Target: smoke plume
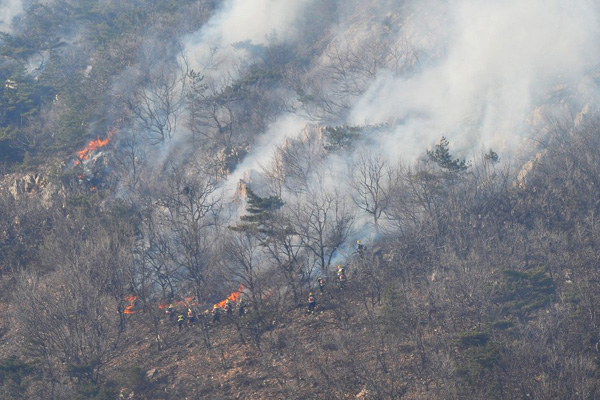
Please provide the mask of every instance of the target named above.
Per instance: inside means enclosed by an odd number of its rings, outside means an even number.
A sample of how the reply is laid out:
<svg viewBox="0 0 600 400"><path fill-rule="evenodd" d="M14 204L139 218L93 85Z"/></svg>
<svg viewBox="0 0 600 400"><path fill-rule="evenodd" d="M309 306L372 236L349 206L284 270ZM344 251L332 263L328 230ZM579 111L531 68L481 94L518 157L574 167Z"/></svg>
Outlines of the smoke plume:
<svg viewBox="0 0 600 400"><path fill-rule="evenodd" d="M214 68L219 68L219 74L232 73L231 69L251 55L246 51L242 50L234 51L233 44L244 42L254 45L264 45L270 40L277 40L281 41L292 38L297 35L294 26L294 19L315 0L291 0L283 2L272 0L226 0L221 8L200 31L194 33L183 39L185 52L193 69L203 71L208 74Z"/></svg>
<svg viewBox="0 0 600 400"><path fill-rule="evenodd" d="M328 2L324 5L313 0L274 1L270 0L227 0L202 29L181 39L191 67L215 82L231 82L240 68L259 61L258 50L282 43L297 55L310 53L310 63L294 72L295 81L313 103L300 101L294 87L289 90L291 107L258 136L246 158L231 175L226 187L233 188L246 171L268 165L275 147L289 137L296 137L307 123L363 125L386 124L363 145L361 150L382 153L390 159L412 162L443 136L448 137L457 156L472 158L483 148L493 148L503 158L517 153L532 130L532 119L539 110L551 110L569 101L579 108L595 99L598 87L592 78L599 54L599 3L588 0L576 0L566 3L558 0L542 1L495 0L486 2L472 0L395 2ZM348 187L348 175L342 171L340 176L332 179L341 187ZM353 163L351 155L341 162ZM322 31L315 34L315 25Z"/></svg>
<svg viewBox="0 0 600 400"><path fill-rule="evenodd" d="M598 41L598 4L587 0L569 2L536 0L524 2L514 0L484 2L465 0L448 2L440 0L399 4L393 2L378 3L374 8L357 1L337 8L337 36L329 43L343 43L348 65L337 65L330 45L322 54L315 54L313 68L305 73L307 77L320 67L327 73L345 68L348 75L338 79L324 80L320 89L323 93L334 93L348 105L337 115L330 115L328 120L355 125L387 123L392 127L381 133L374 143L391 157L412 160L442 136L450 137L452 144L471 157L483 147L491 147L503 154L519 147L530 129L531 118L536 107L548 106L552 93L565 86L574 87L595 68L599 53ZM284 40L292 46L310 31L310 19L299 17L310 13L315 4L309 0L298 0L281 4L266 0L243 1L229 0L202 30L186 38L186 51L192 60L213 60L221 75L231 73L231 67L248 62L252 55L246 50L234 50L232 44L246 40L255 45L267 45L269 37ZM375 54L366 53L381 45L398 54L392 61L388 54L380 54L379 66L374 56L373 68L355 64ZM266 163L264 150L256 150L244 164ZM272 134L282 135L281 129L267 129L263 143L278 140ZM385 36L386 43L373 41L370 35ZM284 135L295 136L298 131L288 131Z"/></svg>
<svg viewBox="0 0 600 400"><path fill-rule="evenodd" d="M466 0L453 2L440 2L433 16L430 8L416 8L407 24L416 45L421 45L420 52L443 49L437 54L429 55L416 74L409 76L402 76L383 70L375 78L369 88L355 104L349 122L356 124L396 121L398 126L381 141L390 153L410 157L424 143L430 143L443 135L449 137L460 147L478 151L481 146L503 149L518 147L527 131L529 121L535 107L545 105L550 94L565 85L575 85L592 71L598 58L598 7L596 3L584 0L566 3L559 1L502 1L482 2ZM437 22L432 26L432 18Z"/></svg>
<svg viewBox="0 0 600 400"><path fill-rule="evenodd" d="M14 18L20 15L23 11L23 5L21 0L2 0L0 3L0 31L10 33L12 32L12 23Z"/></svg>

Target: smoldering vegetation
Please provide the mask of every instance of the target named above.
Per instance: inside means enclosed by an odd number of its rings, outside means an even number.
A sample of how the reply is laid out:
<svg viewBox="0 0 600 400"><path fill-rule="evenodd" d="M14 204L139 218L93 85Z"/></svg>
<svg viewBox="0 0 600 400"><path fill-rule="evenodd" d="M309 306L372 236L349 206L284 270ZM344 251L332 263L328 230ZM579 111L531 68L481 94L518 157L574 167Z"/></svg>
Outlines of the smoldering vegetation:
<svg viewBox="0 0 600 400"><path fill-rule="evenodd" d="M600 299L596 224L599 193L597 78L599 4L595 2L441 2L296 0L280 3L262 0L140 1L7 1L0 20L0 156L0 308L6 316L0 324L0 392L3 399L148 398L446 399L535 398L591 399L598 397L599 339L596 307ZM317 298L314 312L307 313L308 297ZM210 310L222 308L219 321ZM337 266L345 267L343 282Z"/></svg>

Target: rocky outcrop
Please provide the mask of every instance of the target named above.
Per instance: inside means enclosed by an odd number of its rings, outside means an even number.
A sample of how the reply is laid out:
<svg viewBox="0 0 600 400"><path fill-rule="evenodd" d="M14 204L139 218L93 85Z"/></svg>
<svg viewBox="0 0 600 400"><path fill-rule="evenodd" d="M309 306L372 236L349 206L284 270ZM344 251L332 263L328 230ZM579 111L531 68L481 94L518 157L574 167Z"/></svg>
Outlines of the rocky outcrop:
<svg viewBox="0 0 600 400"><path fill-rule="evenodd" d="M41 187L43 186L44 182L40 175L36 174L30 174L14 179L8 188L8 191L16 201L21 198L25 195L31 194L33 191L38 192Z"/></svg>
<svg viewBox="0 0 600 400"><path fill-rule="evenodd" d="M50 208L55 202L63 197L63 191L61 187L51 182L41 174L35 173L31 173L21 175L13 174L5 176L3 180L0 184L0 195L7 195L17 202L23 201L28 199L35 198L46 208Z"/></svg>

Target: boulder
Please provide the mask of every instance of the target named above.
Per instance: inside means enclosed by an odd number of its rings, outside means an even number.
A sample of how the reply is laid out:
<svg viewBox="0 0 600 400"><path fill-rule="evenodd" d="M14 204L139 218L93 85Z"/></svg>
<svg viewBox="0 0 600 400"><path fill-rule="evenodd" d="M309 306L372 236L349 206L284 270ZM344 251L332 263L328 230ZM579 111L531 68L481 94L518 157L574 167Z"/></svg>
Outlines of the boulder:
<svg viewBox="0 0 600 400"><path fill-rule="evenodd" d="M148 380L152 380L156 377L158 373L158 369L156 368L152 368L146 372L146 377Z"/></svg>

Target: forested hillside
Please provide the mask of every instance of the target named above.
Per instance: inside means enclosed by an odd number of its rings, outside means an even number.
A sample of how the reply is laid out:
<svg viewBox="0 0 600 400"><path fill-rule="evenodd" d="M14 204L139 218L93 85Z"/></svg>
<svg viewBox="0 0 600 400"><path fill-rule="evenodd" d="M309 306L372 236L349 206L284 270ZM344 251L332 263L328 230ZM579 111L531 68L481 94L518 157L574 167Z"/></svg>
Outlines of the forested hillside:
<svg viewBox="0 0 600 400"><path fill-rule="evenodd" d="M598 109L600 2L531 2L295 0L99 0L0 0L0 325L0 399L592 399L600 397L600 269L600 114Z"/></svg>

